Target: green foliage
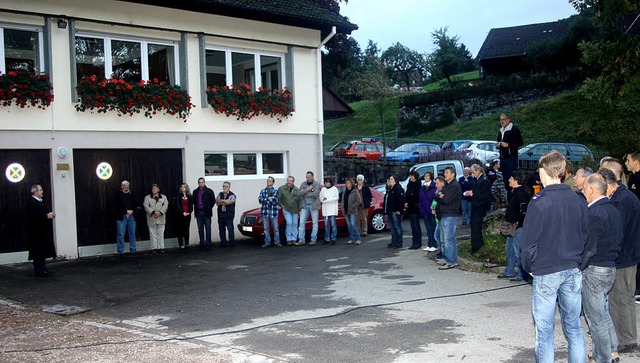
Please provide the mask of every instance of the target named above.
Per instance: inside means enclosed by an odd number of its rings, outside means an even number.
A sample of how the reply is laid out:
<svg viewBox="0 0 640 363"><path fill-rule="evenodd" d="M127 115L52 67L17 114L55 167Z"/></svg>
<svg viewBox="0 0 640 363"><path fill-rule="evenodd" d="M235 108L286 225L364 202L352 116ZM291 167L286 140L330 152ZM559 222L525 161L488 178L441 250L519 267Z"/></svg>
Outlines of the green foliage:
<svg viewBox="0 0 640 363"><path fill-rule="evenodd" d="M396 83L409 89L417 81L423 78L426 67L426 60L421 54L404 46L398 42L390 47L381 54L381 60L387 68L389 77Z"/></svg>
<svg viewBox="0 0 640 363"><path fill-rule="evenodd" d="M432 37L436 50L430 55L428 63L432 79L446 79L450 84L452 81L452 76L459 73L471 71L478 68L477 64L473 59L471 54L464 44L458 44L459 38L458 36L451 37L447 35L448 28L446 27L433 31Z"/></svg>
<svg viewBox="0 0 640 363"><path fill-rule="evenodd" d="M561 78L547 75L539 75L525 79L513 78L484 80L480 83L474 83L470 86L464 83L458 83L456 87L452 87L436 91L412 94L402 97L400 102L402 106L411 106L426 105L444 102L453 102L459 99L478 97L507 92L511 92L543 87L546 88L564 89L576 84L580 79L571 75L566 75Z"/></svg>
<svg viewBox="0 0 640 363"><path fill-rule="evenodd" d="M490 236L484 235L484 245L475 255L471 255L471 246L470 241L460 242L458 244L459 256L467 260L498 265L506 265L506 259L505 249L506 241L506 237L500 236Z"/></svg>
<svg viewBox="0 0 640 363"><path fill-rule="evenodd" d="M478 70L457 74L451 77L453 84L458 83L473 81L480 79L480 74ZM421 90L426 92L431 91L439 90L450 85L446 79L441 79L441 80L427 84Z"/></svg>

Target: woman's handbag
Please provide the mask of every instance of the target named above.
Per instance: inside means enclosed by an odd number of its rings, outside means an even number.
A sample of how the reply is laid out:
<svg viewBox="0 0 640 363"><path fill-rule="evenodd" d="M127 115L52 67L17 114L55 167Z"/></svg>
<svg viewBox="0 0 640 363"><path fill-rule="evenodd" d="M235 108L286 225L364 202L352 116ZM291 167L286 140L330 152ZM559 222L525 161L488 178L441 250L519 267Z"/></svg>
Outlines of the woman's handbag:
<svg viewBox="0 0 640 363"><path fill-rule="evenodd" d="M517 225L514 223L509 222L505 221L506 222L503 222L500 228L500 234L504 236L510 237L514 237L516 231Z"/></svg>

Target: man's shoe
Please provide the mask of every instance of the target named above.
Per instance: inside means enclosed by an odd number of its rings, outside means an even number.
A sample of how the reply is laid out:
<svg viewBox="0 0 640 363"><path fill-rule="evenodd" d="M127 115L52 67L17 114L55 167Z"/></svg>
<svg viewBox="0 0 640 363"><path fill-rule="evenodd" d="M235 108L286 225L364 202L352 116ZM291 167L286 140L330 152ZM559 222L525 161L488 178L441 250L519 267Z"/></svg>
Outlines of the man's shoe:
<svg viewBox="0 0 640 363"><path fill-rule="evenodd" d="M336 244L336 240L332 240L331 242L330 240L330 245L335 245Z"/></svg>
<svg viewBox="0 0 640 363"><path fill-rule="evenodd" d="M390 243L387 245L387 249L388 248L390 249L394 247L394 245Z"/></svg>
<svg viewBox="0 0 640 363"><path fill-rule="evenodd" d="M455 268L459 265L456 264L446 264L444 265L440 267L439 266L439 270L447 270Z"/></svg>
<svg viewBox="0 0 640 363"><path fill-rule="evenodd" d="M348 244L353 244L353 240L349 240L345 243Z"/></svg>
<svg viewBox="0 0 640 363"><path fill-rule="evenodd" d="M362 241L358 240L356 242L355 240L355 245L359 245L362 243L360 242Z"/></svg>
<svg viewBox="0 0 640 363"><path fill-rule="evenodd" d="M508 276L503 273L504 274L501 274L497 275L497 278L500 279L511 279L515 277L516 276Z"/></svg>
<svg viewBox="0 0 640 363"><path fill-rule="evenodd" d="M363 237L367 237L367 233L364 233L360 236Z"/></svg>
<svg viewBox="0 0 640 363"><path fill-rule="evenodd" d="M445 260L443 259L437 259L436 262L438 265L443 266L447 264Z"/></svg>
<svg viewBox="0 0 640 363"><path fill-rule="evenodd" d="M293 245L296 246L302 246L306 243L304 242L294 242Z"/></svg>
<svg viewBox="0 0 640 363"><path fill-rule="evenodd" d="M636 304L640 304L640 297L636 297L635 300L635 302Z"/></svg>
<svg viewBox="0 0 640 363"><path fill-rule="evenodd" d="M311 241L310 240L309 245L315 245L316 243L316 241Z"/></svg>
<svg viewBox="0 0 640 363"><path fill-rule="evenodd" d="M262 245L261 248L266 248L270 247L270 244L266 244L266 243Z"/></svg>
<svg viewBox="0 0 640 363"><path fill-rule="evenodd" d="M274 246L278 247L282 247L282 244L279 243Z"/></svg>
<svg viewBox="0 0 640 363"><path fill-rule="evenodd" d="M623 345L619 345L618 348L617 352L620 353L625 353L633 351L637 348L637 344L636 343L632 343L632 344Z"/></svg>
<svg viewBox="0 0 640 363"><path fill-rule="evenodd" d="M517 282L523 282L525 281L521 278L519 277L516 277L512 278L508 281L516 283Z"/></svg>
<svg viewBox="0 0 640 363"><path fill-rule="evenodd" d="M326 240L321 243L324 245L326 245L331 244L329 243L331 242Z"/></svg>

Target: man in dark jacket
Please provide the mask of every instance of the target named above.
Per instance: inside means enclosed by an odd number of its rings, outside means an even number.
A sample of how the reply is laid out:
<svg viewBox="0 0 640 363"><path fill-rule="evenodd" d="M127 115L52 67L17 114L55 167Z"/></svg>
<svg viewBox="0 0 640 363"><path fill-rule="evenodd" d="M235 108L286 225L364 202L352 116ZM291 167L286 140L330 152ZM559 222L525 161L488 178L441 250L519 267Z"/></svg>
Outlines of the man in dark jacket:
<svg viewBox="0 0 640 363"><path fill-rule="evenodd" d="M554 150L542 156L539 162L541 182L546 188L534 196L528 206L521 239L521 257L523 268L533 276L532 310L536 331L535 353L537 362L554 362L554 326L557 304L560 308L561 319L568 346L568 362L586 362L586 354L583 333L580 320L582 274L578 269L588 236L588 215L587 206L578 195L571 191L570 187L561 183L560 178L565 173L566 160L563 155Z"/></svg>
<svg viewBox="0 0 640 363"><path fill-rule="evenodd" d="M598 174L593 174L586 178L583 185L582 192L588 202L589 228L588 242L582 255L582 260L579 267L583 272L582 299L583 311L588 324L592 342L593 359L597 362L609 362L613 358L612 353L617 351L618 340L615 330L607 305L610 291L614 284L616 273L615 262L618 257L619 248L622 240L622 218L619 212L606 196L607 184L604 178Z"/></svg>
<svg viewBox="0 0 640 363"><path fill-rule="evenodd" d="M444 171L445 185L442 190L438 194L439 199L438 204L442 217L439 222L442 236L442 258L436 262L441 265L440 270L447 270L457 267L458 263L458 251L455 238L456 230L461 214L461 201L462 195L461 188L456 179L456 173L454 167L446 167Z"/></svg>
<svg viewBox="0 0 640 363"><path fill-rule="evenodd" d="M409 217L412 234L412 245L408 249L420 249L422 245L422 236L420 223L418 206L419 202L419 196L421 187L421 183L419 175L417 171L414 170L409 173L409 181L407 185L405 196L405 208Z"/></svg>
<svg viewBox="0 0 640 363"><path fill-rule="evenodd" d="M56 253L53 237L53 227L52 222L55 217L55 213L51 211L45 205L43 199L43 189L41 185L36 184L31 187L32 196L28 198L26 203L27 211L29 259L33 261L34 277L48 277L54 274L46 268L45 263L46 258L55 257Z"/></svg>
<svg viewBox="0 0 640 363"><path fill-rule="evenodd" d="M124 237L126 232L128 236L130 253L135 255L136 251L136 222L134 213L136 202L135 196L130 188L130 184L127 180L121 181L121 190L117 192L114 198L114 204L115 218L117 225L117 252L121 257L124 253Z"/></svg>
<svg viewBox="0 0 640 363"><path fill-rule="evenodd" d="M621 183L623 168L621 163L616 160L610 160L604 162L598 172L604 176L608 186L607 194L612 203L621 214L623 222L623 239L616 265L616 279L610 294L610 312L616 331L619 342L618 353L622 353L634 350L637 346L636 310L635 303L636 273L637 265L640 261L640 200Z"/></svg>
<svg viewBox="0 0 640 363"><path fill-rule="evenodd" d="M211 236L211 221L213 213L213 209L215 202L215 195L212 189L207 187L204 178L198 178L198 187L193 192L194 213L197 224L199 237L200 249L210 249L212 245Z"/></svg>
<svg viewBox="0 0 640 363"><path fill-rule="evenodd" d="M484 168L477 164L471 165L471 172L475 181L470 191L469 191L462 195L471 198L471 253L473 254L477 253L484 244L482 232L482 223L487 211L491 205L491 186L484 172Z"/></svg>
<svg viewBox="0 0 640 363"><path fill-rule="evenodd" d="M385 214L387 214L391 225L391 230L392 236L391 243L388 244L388 248L401 248L403 243L402 224L401 226L404 202L404 193L403 189L397 181L396 177L392 175L388 180L388 184L389 188L385 194L384 207Z"/></svg>
<svg viewBox="0 0 640 363"><path fill-rule="evenodd" d="M523 144L523 140L520 131L511 121L509 116L504 113L500 115L500 123L501 127L498 133L496 147L498 148L500 155L500 171L502 172L504 180L508 181L513 171L518 168L518 150ZM510 197L510 192L507 196Z"/></svg>

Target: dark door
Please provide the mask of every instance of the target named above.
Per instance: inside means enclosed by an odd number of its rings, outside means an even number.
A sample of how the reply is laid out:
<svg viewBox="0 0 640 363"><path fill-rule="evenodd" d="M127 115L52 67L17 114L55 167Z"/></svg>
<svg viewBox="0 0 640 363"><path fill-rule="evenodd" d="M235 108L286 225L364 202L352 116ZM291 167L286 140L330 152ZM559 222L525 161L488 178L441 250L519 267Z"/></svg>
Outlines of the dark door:
<svg viewBox="0 0 640 363"><path fill-rule="evenodd" d="M78 246L86 246L116 243L116 221L113 210L115 193L120 190L120 183L124 180L128 180L136 199L136 239L141 240L149 240L149 233L142 204L145 196L149 194L151 184L158 184L163 195L167 196L170 202L165 233L165 238L175 237L175 199L179 185L183 182L182 151L177 149L102 149L96 150L74 149L74 168L76 199L76 211ZM112 176L107 180L98 179L96 168L102 162L108 162L112 168Z"/></svg>
<svg viewBox="0 0 640 363"><path fill-rule="evenodd" d="M51 185L50 150L0 150L0 249L0 253L18 252L28 250L27 237L26 200L31 197L30 189L32 185L39 184L43 187L45 204L51 209ZM5 176L5 172L8 166L14 163L20 163L25 170L24 179L16 183L10 182Z"/></svg>

